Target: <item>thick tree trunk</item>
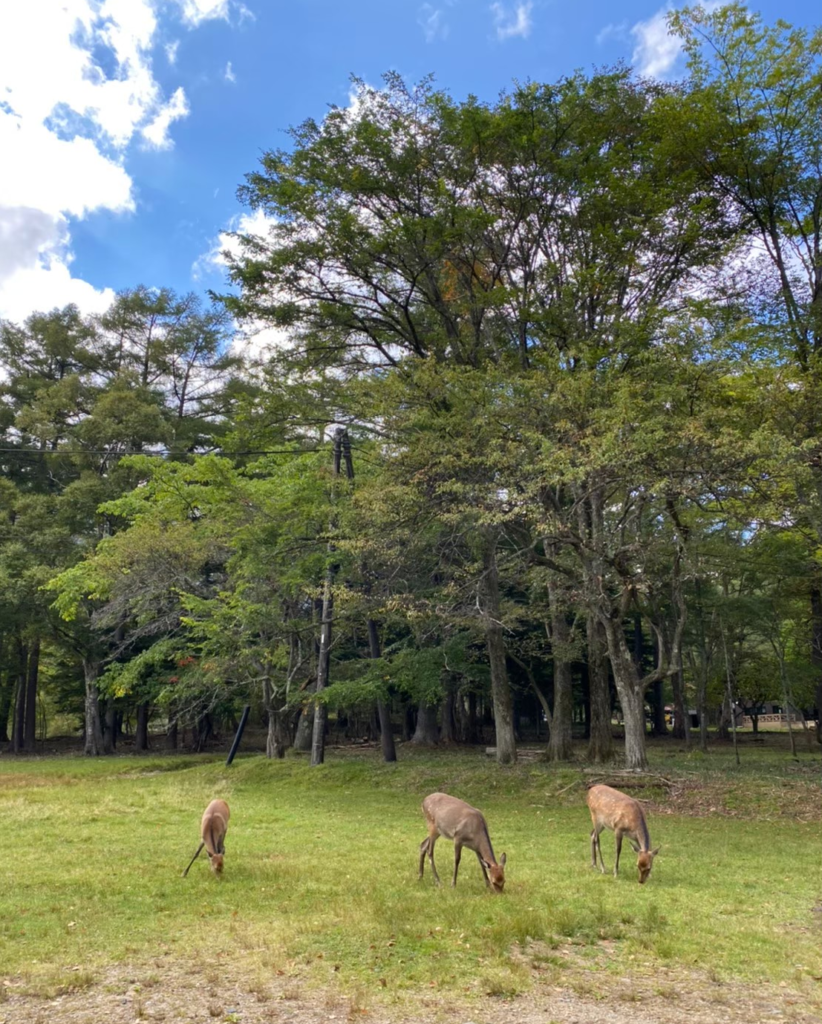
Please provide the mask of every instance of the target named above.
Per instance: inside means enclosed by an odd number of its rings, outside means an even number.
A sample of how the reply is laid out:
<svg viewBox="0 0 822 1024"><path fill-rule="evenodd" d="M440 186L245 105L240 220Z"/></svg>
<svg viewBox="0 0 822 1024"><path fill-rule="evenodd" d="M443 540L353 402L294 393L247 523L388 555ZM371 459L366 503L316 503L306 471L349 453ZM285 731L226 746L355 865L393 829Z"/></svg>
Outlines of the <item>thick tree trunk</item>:
<svg viewBox="0 0 822 1024"><path fill-rule="evenodd" d="M135 748L139 751L145 751L149 748L148 733L149 716L150 708L148 702L141 702L137 707L137 719L135 741Z"/></svg>
<svg viewBox="0 0 822 1024"><path fill-rule="evenodd" d="M587 621L588 668L591 714L588 758L595 763L605 763L613 758L613 739L611 721L611 705L605 635L598 619L594 614L589 614Z"/></svg>
<svg viewBox="0 0 822 1024"><path fill-rule="evenodd" d="M99 664L95 661L84 658L83 663L85 686L85 739L84 752L86 756L100 756L103 752L103 742L100 718L99 699L97 680L99 673Z"/></svg>
<svg viewBox="0 0 822 1024"><path fill-rule="evenodd" d="M36 745L38 676L39 672L40 646L40 641L38 637L33 643L29 652L27 675L25 721L24 732L24 744L26 749L34 752Z"/></svg>
<svg viewBox="0 0 822 1024"><path fill-rule="evenodd" d="M551 611L551 637L552 647L554 700L548 749L548 756L550 761L569 761L572 757L572 714L573 710L572 667L569 650L570 629L567 620L565 607L561 604L556 588L552 586L549 591L549 599Z"/></svg>
<svg viewBox="0 0 822 1024"><path fill-rule="evenodd" d="M313 719L305 707L300 712L295 733L293 745L293 749L299 752L308 752L311 748L312 729Z"/></svg>
<svg viewBox="0 0 822 1024"><path fill-rule="evenodd" d="M418 709L416 728L410 742L422 745L436 745L439 740L439 732L437 724L437 706L421 702Z"/></svg>
<svg viewBox="0 0 822 1024"><path fill-rule="evenodd" d="M376 706L379 723L382 756L384 761L388 763L395 762L397 757L389 706L384 699L377 699ZM381 656L381 648L378 629L376 621L369 618L367 625L368 629L370 657L378 660Z"/></svg>
<svg viewBox="0 0 822 1024"><path fill-rule="evenodd" d="M647 768L644 704L644 689L635 664L625 640L621 621L608 617L603 621L615 683L622 708L625 734L625 763L629 769L642 769Z"/></svg>
<svg viewBox="0 0 822 1024"><path fill-rule="evenodd" d="M516 762L516 746L512 707L512 697L508 678L501 618L498 571L494 541L487 540L483 552L484 571L483 586L485 601L484 613L486 645L490 664L491 684L496 740L496 760L502 764Z"/></svg>

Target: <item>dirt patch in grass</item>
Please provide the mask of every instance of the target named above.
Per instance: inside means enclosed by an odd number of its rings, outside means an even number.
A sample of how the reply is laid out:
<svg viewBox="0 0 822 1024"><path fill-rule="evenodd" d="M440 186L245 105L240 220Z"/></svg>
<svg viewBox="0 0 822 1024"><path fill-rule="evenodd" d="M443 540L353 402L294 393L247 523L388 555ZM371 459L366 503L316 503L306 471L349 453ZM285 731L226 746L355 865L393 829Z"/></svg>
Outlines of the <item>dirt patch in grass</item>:
<svg viewBox="0 0 822 1024"><path fill-rule="evenodd" d="M514 954L517 967L529 970L532 980L528 994L507 998L503 978L486 978L478 963L476 995L470 1000L453 991L423 989L413 995L405 992L395 998L384 989L346 988L343 981L330 978L326 987L309 986L298 964L275 965L249 973L241 962L218 956L211 962L165 956L137 967L122 965L96 973L94 984L84 972L81 985L56 984L53 977L40 987L31 978L9 978L0 984L0 1024L27 1022L34 1024L131 1024L161 1020L170 1024L269 1024L365 1021L382 1024L635 1024L638 1016L662 1024L747 1024L771 1021L817 1024L822 1003L810 980L798 980L795 986L762 983L752 986L721 982L705 974L645 964L629 975L617 976L607 971L607 942L592 961L589 951L570 945L559 948L531 944Z"/></svg>

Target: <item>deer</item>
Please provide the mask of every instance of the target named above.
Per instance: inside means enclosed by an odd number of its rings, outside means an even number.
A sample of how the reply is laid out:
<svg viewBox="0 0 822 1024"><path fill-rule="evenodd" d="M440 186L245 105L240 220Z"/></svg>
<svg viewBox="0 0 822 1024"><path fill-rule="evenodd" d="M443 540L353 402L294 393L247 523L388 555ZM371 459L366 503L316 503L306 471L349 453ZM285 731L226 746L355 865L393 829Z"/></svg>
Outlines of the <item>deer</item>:
<svg viewBox="0 0 822 1024"><path fill-rule="evenodd" d="M615 832L616 856L613 874L617 877L623 836L627 837L638 857L637 862L639 884L644 884L650 875L654 859L660 853L660 846L652 850L648 829L643 810L638 801L607 785L597 784L589 787L586 798L591 815L593 827L591 834L592 868L597 869L597 851L602 873L606 873L599 837L605 827Z"/></svg>
<svg viewBox="0 0 822 1024"><path fill-rule="evenodd" d="M230 815L228 804L224 800L216 799L211 801L205 810L201 822L201 842L188 866L183 873L182 877L186 877L191 867L205 846L211 870L217 877L221 877L223 873L225 849L224 842Z"/></svg>
<svg viewBox="0 0 822 1024"><path fill-rule="evenodd" d="M505 853L497 863L492 847L485 818L480 811L461 800L443 793L436 792L426 797L422 804L422 810L428 826L428 835L420 845L419 880L423 880L425 856L428 855L435 884L441 884L434 861L434 845L439 836L454 840L455 860L452 887L456 887L462 848L465 847L476 852L488 890L496 894L502 894L505 882L504 869L506 862Z"/></svg>

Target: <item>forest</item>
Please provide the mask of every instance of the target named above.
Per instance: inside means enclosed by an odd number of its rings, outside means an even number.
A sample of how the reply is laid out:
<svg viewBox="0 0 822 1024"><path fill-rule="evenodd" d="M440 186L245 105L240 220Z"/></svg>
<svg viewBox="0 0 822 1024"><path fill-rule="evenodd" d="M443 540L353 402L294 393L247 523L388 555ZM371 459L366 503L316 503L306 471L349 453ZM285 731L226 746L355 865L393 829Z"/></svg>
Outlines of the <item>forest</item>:
<svg viewBox="0 0 822 1024"><path fill-rule="evenodd" d="M502 765L516 760L518 742L545 741L550 761L570 760L573 738L587 737L589 760L645 768L648 729L695 747L770 703L795 714L793 749L822 743L822 31L770 24L736 4L671 15L688 55L689 77L676 85L641 79L621 65L548 83L521 82L490 104L387 74L380 89L355 80L356 102L293 128L287 148L267 150L238 191L244 205L264 218L264 231L232 238L224 294L201 298L137 284L97 317L71 306L0 324L0 740L12 753L36 751L45 735L73 734L90 756L112 753L127 731L140 751L162 743L203 749L215 729L231 734L246 704L266 731L270 758L295 745L321 764L328 736L378 740L385 760L396 758L395 736L416 744L490 743Z"/></svg>

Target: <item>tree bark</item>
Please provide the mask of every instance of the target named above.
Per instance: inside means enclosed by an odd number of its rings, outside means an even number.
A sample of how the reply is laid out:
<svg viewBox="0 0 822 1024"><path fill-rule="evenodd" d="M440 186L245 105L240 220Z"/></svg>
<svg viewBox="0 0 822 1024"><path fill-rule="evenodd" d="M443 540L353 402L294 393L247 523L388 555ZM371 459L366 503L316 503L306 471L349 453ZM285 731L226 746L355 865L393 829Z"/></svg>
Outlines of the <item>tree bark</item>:
<svg viewBox="0 0 822 1024"><path fill-rule="evenodd" d="M23 751L25 747L25 713L27 685L28 648L18 634L17 643L17 650L18 658L16 696L13 716L12 751L16 753Z"/></svg>
<svg viewBox="0 0 822 1024"><path fill-rule="evenodd" d="M498 571L495 546L495 541L488 539L483 547L483 563L484 567L483 588L485 600L484 619L487 650L490 664L491 684L496 740L496 760L501 764L516 762L516 744L512 708L512 701L505 657L505 651L501 619Z"/></svg>
<svg viewBox="0 0 822 1024"><path fill-rule="evenodd" d="M613 739L611 721L611 703L607 662L606 657L606 641L601 624L595 614L589 613L586 626L587 632L588 667L591 714L588 758L595 763L605 763L613 758Z"/></svg>
<svg viewBox="0 0 822 1024"><path fill-rule="evenodd" d="M330 649L332 637L333 603L332 583L333 579L333 569L329 566L324 587L316 688L315 692L320 695L328 684L330 663ZM318 766L324 762L325 735L327 720L327 707L324 702L318 700L315 704L311 748L311 766Z"/></svg>
<svg viewBox="0 0 822 1024"><path fill-rule="evenodd" d="M389 706L384 699L378 699L376 703L380 731L382 758L387 763L395 762L397 757ZM378 629L376 621L369 618L367 623L369 642L370 657L375 660L381 658L381 648Z"/></svg>
<svg viewBox="0 0 822 1024"><path fill-rule="evenodd" d="M24 744L26 749L34 752L36 745L37 715L37 699L40 651L40 639L36 638L29 651L27 675L25 721L24 732Z"/></svg>
<svg viewBox="0 0 822 1024"><path fill-rule="evenodd" d="M549 587L549 600L551 612L551 634L553 669L553 683L554 699L548 750L548 756L550 761L567 761L572 759L572 719L573 703L572 680L572 665L568 649L570 634L566 611L556 587Z"/></svg>
<svg viewBox="0 0 822 1024"><path fill-rule="evenodd" d="M336 572L336 566L329 563L326 573L323 595L316 692L319 696L328 684L329 678L333 612L333 583ZM310 762L313 767L323 763L327 720L327 707L324 702L318 700L315 705ZM343 440L348 435L342 428L335 432L333 451L333 471L335 476L339 476L341 467ZM328 549L329 556L334 552L334 544L329 542ZM329 528L333 530L335 524L333 515Z"/></svg>
<svg viewBox="0 0 822 1024"><path fill-rule="evenodd" d="M99 665L96 661L89 659L83 659L83 664L85 687L85 734L84 755L89 756L100 756L103 751L103 742L100 718L99 699L97 680L99 673Z"/></svg>
<svg viewBox="0 0 822 1024"><path fill-rule="evenodd" d="M103 752L110 755L114 750L116 746L116 733L117 729L116 720L116 706L113 698L108 698L105 702L103 717Z"/></svg>
<svg viewBox="0 0 822 1024"><path fill-rule="evenodd" d="M149 713L150 709L148 702L141 702L137 707L137 719L135 739L135 745L137 751L147 751L149 746L148 735Z"/></svg>
<svg viewBox="0 0 822 1024"><path fill-rule="evenodd" d="M679 669L672 678L672 682L674 709L673 722L673 737L685 741L686 749L691 749L691 737L690 720L685 702L684 685L684 673L681 665Z"/></svg>
<svg viewBox="0 0 822 1024"><path fill-rule="evenodd" d="M815 692L815 701L817 714L816 725L816 734L817 742L822 744L822 583L815 583L811 591L811 661L817 673Z"/></svg>
<svg viewBox="0 0 822 1024"><path fill-rule="evenodd" d="M410 742L422 745L436 745L439 741L439 734L437 722L437 706L421 701L418 710L416 728Z"/></svg>
<svg viewBox="0 0 822 1024"><path fill-rule="evenodd" d="M644 689L635 664L625 640L621 621L608 616L603 623L606 635L610 660L623 714L625 737L625 762L628 769L643 769L647 767L644 703Z"/></svg>
<svg viewBox="0 0 822 1024"><path fill-rule="evenodd" d="M6 743L10 742L10 737L8 731L9 718L13 702L15 686L13 677L7 673L6 681L0 683L0 742Z"/></svg>

